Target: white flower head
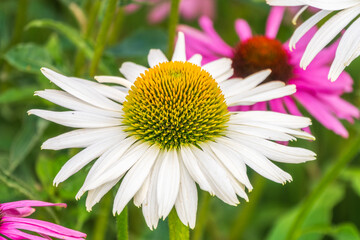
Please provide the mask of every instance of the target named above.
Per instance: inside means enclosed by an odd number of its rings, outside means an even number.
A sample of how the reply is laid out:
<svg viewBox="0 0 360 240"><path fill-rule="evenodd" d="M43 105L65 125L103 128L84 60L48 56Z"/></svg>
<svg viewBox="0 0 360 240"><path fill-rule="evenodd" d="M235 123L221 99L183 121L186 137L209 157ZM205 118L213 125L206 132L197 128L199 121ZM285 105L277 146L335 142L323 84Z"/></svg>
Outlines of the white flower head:
<svg viewBox="0 0 360 240"><path fill-rule="evenodd" d="M331 81L335 81L347 66L360 55L360 0L319 0L315 1L311 0L266 0L270 5L279 6L311 6L322 10L315 14L296 29L289 43L290 49L295 48L298 41L319 22L330 14L336 11L336 14L326 21L315 34L308 44L299 66L306 69L316 56L323 49L340 33L348 26L339 43L328 77ZM298 13L300 14L304 9L304 8Z"/></svg>
<svg viewBox="0 0 360 240"><path fill-rule="evenodd" d="M60 124L78 129L47 140L41 147L45 149L85 148L64 165L53 181L57 186L96 158L76 198L87 192L86 206L89 211L115 184L122 180L114 201L113 212L119 214L133 197L135 206L141 206L146 222L151 229L157 227L159 218L166 218L174 206L181 221L193 229L195 225L197 204L197 183L200 188L219 198L230 205L237 205L239 201L238 196L248 200L245 188L252 189L246 170L246 164L265 177L279 183L291 182L291 176L272 163L269 159L280 162L297 163L315 159L315 154L309 150L281 145L272 141L289 141L298 138L313 139L311 135L300 130L310 125L310 119L272 112L253 111L249 112L229 112L226 107L234 105L248 105L292 94L295 90L294 86L275 81L261 84L270 74L270 70L265 70L243 79L229 79L233 74L232 61L225 58L200 66L201 56L196 54L187 61L185 54L184 34L180 33L171 62L160 50L151 50L148 56L149 68L128 62L124 63L120 69L125 78L102 76L95 77L100 82L114 83L118 86L111 86L71 77L67 77L46 68L42 69L43 74L63 90L48 90L35 92L39 96L71 110L60 112L33 109L29 113Z"/></svg>

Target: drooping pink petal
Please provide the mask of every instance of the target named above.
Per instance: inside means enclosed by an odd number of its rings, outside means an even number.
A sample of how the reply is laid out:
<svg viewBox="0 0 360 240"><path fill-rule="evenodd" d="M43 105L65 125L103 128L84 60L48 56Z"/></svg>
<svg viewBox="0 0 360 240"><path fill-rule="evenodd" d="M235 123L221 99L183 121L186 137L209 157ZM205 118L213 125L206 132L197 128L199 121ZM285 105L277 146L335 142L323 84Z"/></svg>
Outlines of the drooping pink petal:
<svg viewBox="0 0 360 240"><path fill-rule="evenodd" d="M16 229L10 228L12 229L7 229L5 230L0 233L7 237L13 240L22 240L26 239L37 240L50 240L47 238L30 234L26 233Z"/></svg>
<svg viewBox="0 0 360 240"><path fill-rule="evenodd" d="M325 104L324 104L315 97L305 92L299 92L301 91L294 93L294 95L299 102L305 107L307 111L319 121L322 125L338 134L343 137L346 138L348 137L348 132L337 118L331 114L329 107Z"/></svg>
<svg viewBox="0 0 360 240"><path fill-rule="evenodd" d="M34 207L51 206L55 206L66 207L67 205L63 203L50 203L41 201L33 200L20 200L22 201L17 201L13 202L5 203L0 204L0 209L4 211L13 208L17 208L30 207Z"/></svg>
<svg viewBox="0 0 360 240"><path fill-rule="evenodd" d="M330 95L322 94L317 97L327 104L338 118L345 119L350 122L353 123L353 118L358 118L360 117L360 113L358 108L344 100L339 97L341 96L334 95Z"/></svg>
<svg viewBox="0 0 360 240"><path fill-rule="evenodd" d="M284 7L272 7L269 15L267 21L265 34L268 38L275 39L277 35L281 22L282 21L285 9Z"/></svg>
<svg viewBox="0 0 360 240"><path fill-rule="evenodd" d="M241 42L243 42L247 40L252 37L252 32L250 27L246 21L242 19L239 19L235 21L235 30Z"/></svg>
<svg viewBox="0 0 360 240"><path fill-rule="evenodd" d="M212 39L212 44L215 44L217 47L222 49L222 51L226 57L231 57L233 54L233 49L226 43L225 43L215 30L213 26L213 22L212 21L209 17L204 16L199 19L199 23L204 32Z"/></svg>
<svg viewBox="0 0 360 240"><path fill-rule="evenodd" d="M30 216L34 211L35 213L35 209L30 207L23 207L21 208L14 208L3 211L2 210L2 214L5 216L18 217L25 217Z"/></svg>
<svg viewBox="0 0 360 240"><path fill-rule="evenodd" d="M78 236L76 235L66 234L66 232L58 232L52 231L47 228L42 226L25 223L13 222L5 222L4 225L5 226L9 228L27 230L32 232L37 233L43 236L48 236L57 238L61 239L74 240L79 240L84 239L82 238L87 236L84 234Z"/></svg>
<svg viewBox="0 0 360 240"><path fill-rule="evenodd" d="M81 238L82 237L86 237L86 234L85 234L81 232L63 227L59 225L48 222L35 219L22 218L12 217L3 217L3 221L6 222L20 223L29 224L40 227L45 228L50 231L58 233L62 233L64 236L77 237Z"/></svg>
<svg viewBox="0 0 360 240"><path fill-rule="evenodd" d="M293 99L289 96L287 96L282 98L284 103L286 107L286 108L291 115L299 116L303 116L302 114L296 105L296 104ZM307 127L304 129L303 130L311 134L311 132L310 127Z"/></svg>

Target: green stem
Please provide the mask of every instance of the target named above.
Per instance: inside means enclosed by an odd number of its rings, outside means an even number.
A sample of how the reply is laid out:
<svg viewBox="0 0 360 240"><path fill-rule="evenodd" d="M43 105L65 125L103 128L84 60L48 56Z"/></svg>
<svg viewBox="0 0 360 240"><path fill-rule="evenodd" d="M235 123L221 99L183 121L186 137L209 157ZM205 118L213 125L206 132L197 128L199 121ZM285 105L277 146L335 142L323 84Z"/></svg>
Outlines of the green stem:
<svg viewBox="0 0 360 240"><path fill-rule="evenodd" d="M359 147L360 143L360 134L352 141L347 141L350 143L347 148L343 149L343 150L338 158L323 176L320 181L307 197L301 206L297 215L291 226L287 235L287 240L293 240L298 239L301 233L301 227L304 221L316 202L319 197L325 190L339 175L344 168L360 151Z"/></svg>
<svg viewBox="0 0 360 240"><path fill-rule="evenodd" d="M192 239L195 240L201 240L208 221L209 211L211 199L210 193L203 191L201 193L201 201L199 205L199 209L198 214L196 226L194 229L192 236Z"/></svg>
<svg viewBox="0 0 360 240"><path fill-rule="evenodd" d="M98 218L96 219L95 226L93 234L94 238L92 238L98 240L102 240L106 239L106 232L108 228L108 224L109 214L111 211L112 199L112 195L108 193L103 198L100 204L100 212Z"/></svg>
<svg viewBox="0 0 360 240"><path fill-rule="evenodd" d="M176 212L173 208L168 217L169 231L169 239L172 240L188 240L190 235L189 228L182 223L178 217Z"/></svg>
<svg viewBox="0 0 360 240"><path fill-rule="evenodd" d="M172 0L171 5L170 16L169 20L168 33L168 38L169 36L168 43L168 56L171 57L171 54L172 56L174 46L176 33L176 27L178 23L179 19L179 9L180 1L182 0Z"/></svg>
<svg viewBox="0 0 360 240"><path fill-rule="evenodd" d="M119 38L120 32L121 32L124 21L124 9L121 7L117 10L116 17L113 24L111 33L109 37L109 44L115 44L118 38Z"/></svg>
<svg viewBox="0 0 360 240"><path fill-rule="evenodd" d="M15 24L14 30L12 38L11 45L13 45L19 42L20 42L22 34L23 34L24 30L24 26L26 23L27 14L28 4L28 0L19 0L18 3L18 10L16 15Z"/></svg>
<svg viewBox="0 0 360 240"><path fill-rule="evenodd" d="M121 214L116 217L117 227L117 239L120 240L127 240L128 238L128 207L126 206L121 213Z"/></svg>
<svg viewBox="0 0 360 240"><path fill-rule="evenodd" d="M254 189L250 196L250 201L242 206L242 209L239 211L236 219L230 234L230 239L241 239L243 238L243 234L248 225L251 223L251 219L256 208L262 195L265 186L266 180L261 175L257 174L255 176L254 186L253 187Z"/></svg>
<svg viewBox="0 0 360 240"><path fill-rule="evenodd" d="M85 39L87 39L88 40L91 36L93 32L93 29L95 29L95 25L99 10L100 10L101 2L102 1L95 1L92 5L90 10L89 12L89 16L87 24L85 33L84 34ZM78 51L76 56L75 59L75 76L79 76L82 75L81 73L84 68L85 56L83 52L82 51Z"/></svg>
<svg viewBox="0 0 360 240"><path fill-rule="evenodd" d="M109 28L110 28L114 15L116 11L117 0L108 0L106 11L99 31L96 43L94 55L90 68L90 76L94 76L95 75L102 55L105 47Z"/></svg>

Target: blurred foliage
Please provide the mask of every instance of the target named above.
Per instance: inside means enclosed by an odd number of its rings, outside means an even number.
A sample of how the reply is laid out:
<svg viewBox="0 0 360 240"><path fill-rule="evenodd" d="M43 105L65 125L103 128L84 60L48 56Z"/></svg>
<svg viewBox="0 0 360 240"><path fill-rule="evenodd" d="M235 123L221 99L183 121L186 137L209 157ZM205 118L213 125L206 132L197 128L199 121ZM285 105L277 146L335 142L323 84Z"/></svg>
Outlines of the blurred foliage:
<svg viewBox="0 0 360 240"><path fill-rule="evenodd" d="M94 52L94 47L108 1L92 0L1 0L0 5L0 197L0 202L4 202L25 199L36 199L53 202L67 202L68 209L49 208L39 209L35 214L37 218L52 221L88 233L88 239L116 239L116 220L111 213L114 192L108 194L90 213L85 210L85 198L75 202L74 197L81 186L91 165L86 167L56 188L52 184L53 179L64 163L79 150L41 151L39 146L47 139L64 132L67 128L32 117L27 116L26 111L33 108L56 108L53 104L32 96L34 91L55 86L40 74L40 67L48 67L69 75L80 77L89 78L89 68ZM325 171L336 159L340 152L345 151L350 139L344 139L325 129L315 121L312 130L318 141L314 142L299 141L294 145L310 148L318 153L318 160L314 162L295 166L284 165L280 166L293 175L294 181L284 186L264 180L249 170L250 177L255 182L254 191L249 193L250 203L243 202L237 207L228 206L216 198L211 198L205 193L200 193L199 212L205 213L198 217L197 228L190 233L202 239L256 239L279 240L284 239L295 216L305 197L310 193ZM360 217L358 204L360 199L360 175L359 156L357 156L346 169L342 171L341 177L331 184L317 201L301 228L301 240L333 239L338 240L359 240ZM116 14L108 33L108 43L101 59L97 74L120 75L118 69L122 62L130 60L145 65L147 53L152 48L159 48L166 51L167 45L167 30L166 21L155 26L150 24L145 20L150 8L145 4L136 13L125 14L122 7L129 4L132 0L119 0ZM238 40L234 28L234 19L243 18L250 23L255 34L263 34L269 8L262 0L218 0L215 27L223 38L230 44L235 45ZM168 222L160 220L159 227L152 232L146 227L141 210L129 203L129 239L168 239ZM359 86L360 74L360 59L352 63L348 70L354 80L355 92L345 95L347 99L358 106L360 102ZM278 37L285 41L290 37L294 29L290 22L291 15L288 11ZM360 131L360 123L352 125L345 123L352 137ZM198 28L197 21L185 22Z"/></svg>

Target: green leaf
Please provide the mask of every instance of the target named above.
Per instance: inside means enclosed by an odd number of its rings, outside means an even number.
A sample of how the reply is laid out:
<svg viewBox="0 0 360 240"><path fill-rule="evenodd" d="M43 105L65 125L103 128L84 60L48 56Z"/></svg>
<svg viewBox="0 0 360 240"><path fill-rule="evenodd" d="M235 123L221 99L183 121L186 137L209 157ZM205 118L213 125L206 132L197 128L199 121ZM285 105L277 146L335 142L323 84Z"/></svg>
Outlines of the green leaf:
<svg viewBox="0 0 360 240"><path fill-rule="evenodd" d="M114 56L119 57L144 57L148 55L150 49L160 49L166 52L167 42L167 34L165 31L158 29L141 29L132 34L128 37L123 40L120 44L116 45L108 50L108 53Z"/></svg>
<svg viewBox="0 0 360 240"><path fill-rule="evenodd" d="M53 180L61 168L70 158L68 154L64 154L57 156L53 156L49 157L49 155L45 154L41 154L38 158L36 162L36 173L43 187L47 193L51 196L55 195L55 191L58 191L56 195L58 195L61 197L62 201L67 200L73 200L79 189L83 183L85 176L86 172L85 170L81 170L77 173L72 176L70 180L60 184L58 188L53 187Z"/></svg>
<svg viewBox="0 0 360 240"><path fill-rule="evenodd" d="M30 98L33 97L34 92L39 88L35 86L26 86L28 87L17 88L13 88L9 89L4 92L0 94L0 104L11 103L13 102L25 100Z"/></svg>
<svg viewBox="0 0 360 240"><path fill-rule="evenodd" d="M360 196L360 168L353 168L351 169L345 169L342 174L342 178L351 182L352 187L356 193Z"/></svg>
<svg viewBox="0 0 360 240"><path fill-rule="evenodd" d="M62 34L68 39L76 46L84 52L87 57L91 58L93 55L93 50L90 45L82 36L78 30L74 28L63 23L48 19L42 19L40 20L35 20L29 23L26 27L27 28L35 28L33 27L42 28L49 28L54 30L57 31Z"/></svg>
<svg viewBox="0 0 360 240"><path fill-rule="evenodd" d="M12 172L26 157L35 145L41 136L48 125L48 122L44 120L31 116L26 118L25 117L25 122L15 138L13 142L10 150L9 161L9 171Z"/></svg>
<svg viewBox="0 0 360 240"><path fill-rule="evenodd" d="M320 197L303 224L302 229L305 234L298 239L303 240L316 240L321 239L321 235L320 231L316 231L312 228L321 226L321 229L331 226L332 210L337 203L344 197L344 190L342 186L336 185L331 185ZM281 240L286 239L289 229L298 211L298 207L286 214L279 220L277 222L266 239L269 240Z"/></svg>
<svg viewBox="0 0 360 240"><path fill-rule="evenodd" d="M32 73L40 74L40 67L52 67L52 60L49 54L46 49L38 45L31 43L26 43L24 44L19 44L15 46L5 53L4 58L9 64L21 71Z"/></svg>
<svg viewBox="0 0 360 240"><path fill-rule="evenodd" d="M360 240L360 234L358 230L354 224L344 224L339 226L338 226L334 229L333 230L332 236L334 239L335 240Z"/></svg>

